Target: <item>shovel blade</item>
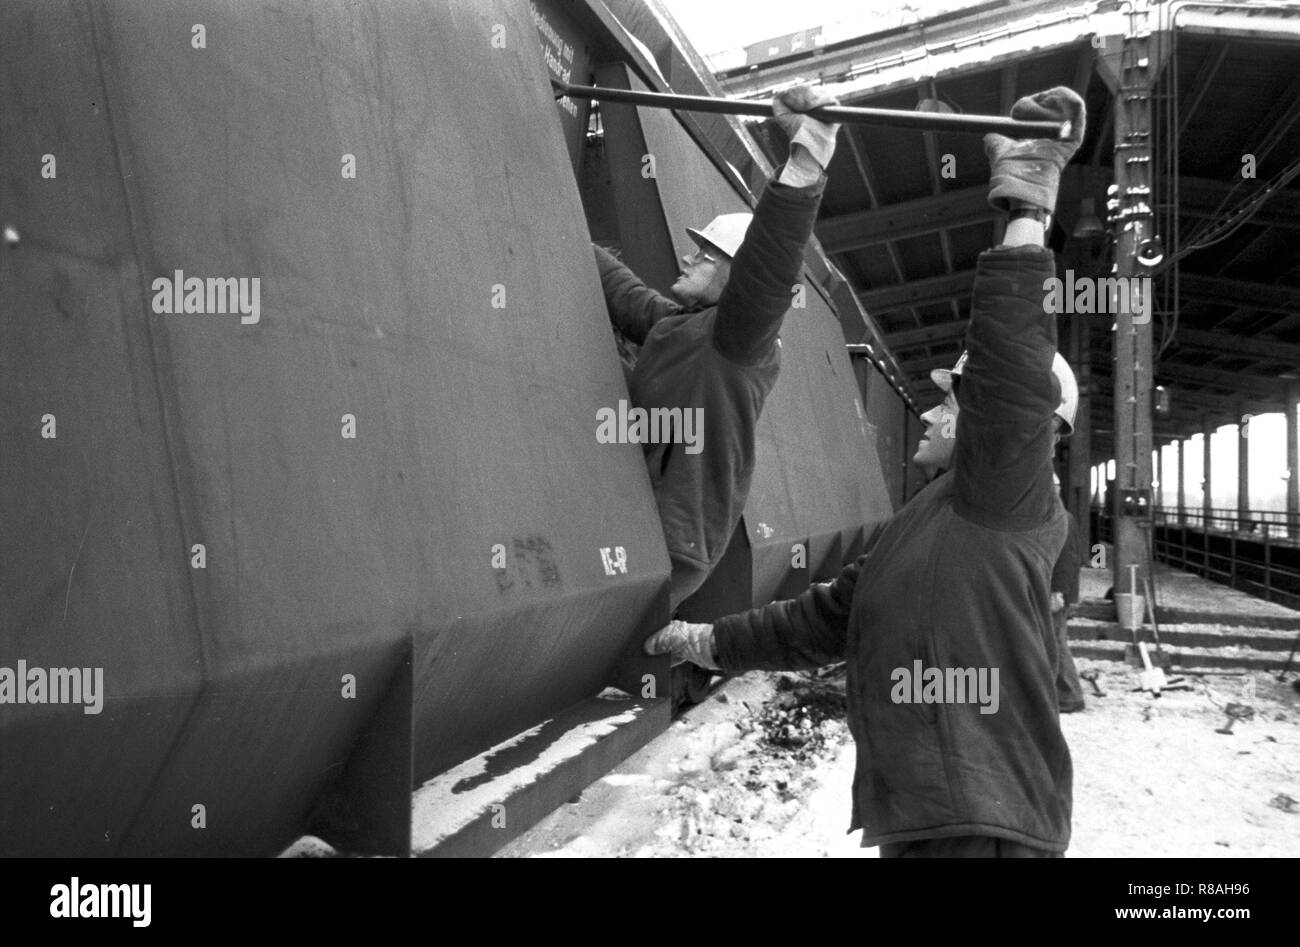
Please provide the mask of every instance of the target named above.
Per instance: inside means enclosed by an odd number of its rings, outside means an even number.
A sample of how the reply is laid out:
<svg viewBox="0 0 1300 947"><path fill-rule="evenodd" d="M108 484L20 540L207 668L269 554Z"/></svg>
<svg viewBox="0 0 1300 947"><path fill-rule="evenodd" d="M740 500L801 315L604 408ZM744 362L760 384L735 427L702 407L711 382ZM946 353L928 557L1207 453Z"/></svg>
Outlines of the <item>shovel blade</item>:
<svg viewBox="0 0 1300 947"><path fill-rule="evenodd" d="M1163 669L1157 667L1145 670L1140 675L1140 682L1142 689L1157 694L1166 686L1166 678Z"/></svg>

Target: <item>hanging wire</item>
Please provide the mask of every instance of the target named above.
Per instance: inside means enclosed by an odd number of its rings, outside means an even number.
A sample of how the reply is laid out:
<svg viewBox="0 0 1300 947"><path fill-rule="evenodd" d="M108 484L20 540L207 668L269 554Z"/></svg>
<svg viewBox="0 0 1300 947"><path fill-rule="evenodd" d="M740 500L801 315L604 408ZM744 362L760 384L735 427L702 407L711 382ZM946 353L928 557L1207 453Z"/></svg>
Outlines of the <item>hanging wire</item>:
<svg viewBox="0 0 1300 947"><path fill-rule="evenodd" d="M1217 218L1245 178L1236 182L1214 212L1215 217L1195 235L1179 256L1185 256L1193 252L1207 248L1221 242L1234 234L1252 218L1275 192L1284 188L1300 174L1300 157L1297 157L1271 179L1245 203L1229 212L1222 219Z"/></svg>
<svg viewBox="0 0 1300 947"><path fill-rule="evenodd" d="M1300 174L1300 156L1290 163L1239 206L1230 206L1247 179L1237 176L1206 223L1189 236L1185 245L1182 240L1181 201L1181 144L1179 132L1178 84L1179 74L1178 49L1179 30L1166 29L1158 31L1157 42L1169 42L1169 59L1164 71L1168 91L1156 97L1157 107L1163 111L1162 120L1155 123L1163 132L1163 141L1157 143L1156 154L1163 152L1160 173L1163 180L1153 184L1153 193L1158 189L1161 196L1159 230L1166 243L1166 259L1153 275L1161 278L1161 341L1153 356L1153 367L1176 338L1181 312L1181 261L1191 254L1219 244L1240 231L1274 194L1284 188ZM1277 311L1292 312L1289 308L1279 307Z"/></svg>

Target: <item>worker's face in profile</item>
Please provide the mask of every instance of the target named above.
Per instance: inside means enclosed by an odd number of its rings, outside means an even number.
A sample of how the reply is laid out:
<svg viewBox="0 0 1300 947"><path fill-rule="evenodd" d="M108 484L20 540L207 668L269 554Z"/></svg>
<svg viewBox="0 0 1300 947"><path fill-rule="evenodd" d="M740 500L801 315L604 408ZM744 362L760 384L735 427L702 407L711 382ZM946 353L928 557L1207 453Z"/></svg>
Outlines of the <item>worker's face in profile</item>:
<svg viewBox="0 0 1300 947"><path fill-rule="evenodd" d="M670 293L679 303L688 308L712 305L717 302L730 274L730 262L720 250L710 247L697 249L693 254L681 257L681 274L670 289Z"/></svg>
<svg viewBox="0 0 1300 947"><path fill-rule="evenodd" d="M935 470L946 469L950 466L954 449L957 420L959 410L955 395L950 391L942 403L920 416L926 427L913 461L919 466Z"/></svg>

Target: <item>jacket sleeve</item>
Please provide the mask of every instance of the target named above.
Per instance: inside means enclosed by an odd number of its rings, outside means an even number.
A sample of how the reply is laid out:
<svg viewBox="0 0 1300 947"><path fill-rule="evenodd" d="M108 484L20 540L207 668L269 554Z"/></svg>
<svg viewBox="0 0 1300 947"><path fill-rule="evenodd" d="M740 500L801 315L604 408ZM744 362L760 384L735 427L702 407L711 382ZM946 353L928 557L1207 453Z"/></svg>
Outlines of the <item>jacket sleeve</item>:
<svg viewBox="0 0 1300 947"><path fill-rule="evenodd" d="M602 247L592 244L611 322L626 336L638 345L643 344L650 330L659 318L679 313L683 310L677 303L648 287L627 267Z"/></svg>
<svg viewBox="0 0 1300 947"><path fill-rule="evenodd" d="M858 577L867 557L864 553L832 582L815 584L798 597L716 620L713 624L716 656L720 667L725 671L811 669L842 659L845 651L848 617Z"/></svg>
<svg viewBox="0 0 1300 947"><path fill-rule="evenodd" d="M764 191L744 240L732 263L730 277L720 296L714 330L714 347L730 360L740 364L751 364L765 358L777 338L782 321L792 302L792 288L799 277L807 241L811 235L826 180L824 175L817 184L798 188L779 183L779 169Z"/></svg>
<svg viewBox="0 0 1300 947"><path fill-rule="evenodd" d="M958 389L959 417L956 430L954 511L963 517L986 527L1003 530L1025 530L1041 525L1053 516L1058 502L1051 478L1052 417L1061 393L1051 370L1056 344L1056 322L1045 303L1045 283L1056 275L1052 252L1042 247L1001 247L982 253L977 266L967 338L967 359Z"/></svg>

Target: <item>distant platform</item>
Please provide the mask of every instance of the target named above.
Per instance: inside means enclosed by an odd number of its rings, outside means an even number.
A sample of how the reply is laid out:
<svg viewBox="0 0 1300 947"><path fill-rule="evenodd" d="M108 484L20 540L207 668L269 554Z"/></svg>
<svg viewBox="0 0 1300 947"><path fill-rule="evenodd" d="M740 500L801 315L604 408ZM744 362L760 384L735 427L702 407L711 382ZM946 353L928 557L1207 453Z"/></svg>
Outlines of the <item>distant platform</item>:
<svg viewBox="0 0 1300 947"><path fill-rule="evenodd" d="M1300 612L1159 563L1154 566L1157 629L1148 620L1137 634L1137 640L1160 645L1171 666L1184 670L1254 669L1281 671L1300 632ZM1076 655L1124 661L1135 634L1118 627L1114 603L1104 598L1113 581L1110 570L1083 568L1080 574L1080 601L1070 619L1069 633L1072 652ZM1300 671L1300 665L1292 664L1292 671Z"/></svg>

